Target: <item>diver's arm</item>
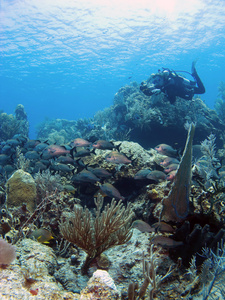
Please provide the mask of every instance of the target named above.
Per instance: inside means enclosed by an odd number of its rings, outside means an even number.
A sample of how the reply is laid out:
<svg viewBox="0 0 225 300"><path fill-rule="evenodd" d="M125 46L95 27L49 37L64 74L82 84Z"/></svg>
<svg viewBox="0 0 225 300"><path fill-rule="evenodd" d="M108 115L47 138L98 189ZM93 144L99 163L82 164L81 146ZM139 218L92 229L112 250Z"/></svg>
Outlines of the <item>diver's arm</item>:
<svg viewBox="0 0 225 300"><path fill-rule="evenodd" d="M149 86L148 85L146 82L142 82L140 88L140 89L145 95L150 96L154 94L160 93L162 91L159 89L155 88L155 85L153 84Z"/></svg>

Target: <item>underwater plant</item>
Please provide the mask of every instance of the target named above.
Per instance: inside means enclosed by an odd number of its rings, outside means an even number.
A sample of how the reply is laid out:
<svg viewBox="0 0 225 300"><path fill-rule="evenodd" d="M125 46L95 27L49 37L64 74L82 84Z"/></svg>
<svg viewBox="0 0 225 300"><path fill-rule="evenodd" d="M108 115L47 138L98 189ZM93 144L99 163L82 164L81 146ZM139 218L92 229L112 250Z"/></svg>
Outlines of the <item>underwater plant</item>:
<svg viewBox="0 0 225 300"><path fill-rule="evenodd" d="M138 292L138 288L139 288L138 284L131 282L128 287L128 300L143 299L146 295L147 290L150 284L149 292L149 296L148 299L150 300L154 299L154 295L157 291L160 285L164 279L165 279L172 274L171 273L175 270L170 266L169 268L164 276L158 274L157 272L159 265L160 261L160 257L159 248L158 250L154 250L154 244L151 244L149 251L149 261L146 261L144 257L144 252L143 255L143 261L142 259L143 269L144 280Z"/></svg>
<svg viewBox="0 0 225 300"><path fill-rule="evenodd" d="M196 264L196 257L194 256L191 261L190 266L187 272L191 279L191 283L188 287L190 293L192 287L197 283L200 282L201 286L201 289L197 296L195 294L196 299L206 300L209 299L225 299L225 284L224 286L225 278L225 243L223 240L217 245L217 249L215 252L209 248L203 248L201 256L205 259L201 267L201 273L198 275ZM194 299L188 295L187 295L186 299Z"/></svg>
<svg viewBox="0 0 225 300"><path fill-rule="evenodd" d="M56 191L62 191L63 188L61 182L61 176L58 174L52 175L50 171L47 169L41 173L39 170L39 172L35 174L34 179L36 184L37 192L38 199L42 199L42 198L46 197L47 194L50 194Z"/></svg>
<svg viewBox="0 0 225 300"><path fill-rule="evenodd" d="M24 171L27 171L29 168L30 164L30 160L26 158L25 157L21 150L20 146L17 146L16 149L16 161L15 165L18 170L21 169Z"/></svg>
<svg viewBox="0 0 225 300"><path fill-rule="evenodd" d="M63 213L59 227L62 235L65 239L79 247L87 253L86 260L82 268L82 273L87 274L88 269L92 261L99 256L106 250L117 245L123 244L130 240L132 234L131 227L132 227L131 223L133 215L130 204L128 204L126 208L122 203L122 199L117 203L115 199L112 200L111 204L106 205L102 211L103 203L103 198L100 194L95 201L96 208L93 215L87 207L86 208L74 206L74 213Z"/></svg>

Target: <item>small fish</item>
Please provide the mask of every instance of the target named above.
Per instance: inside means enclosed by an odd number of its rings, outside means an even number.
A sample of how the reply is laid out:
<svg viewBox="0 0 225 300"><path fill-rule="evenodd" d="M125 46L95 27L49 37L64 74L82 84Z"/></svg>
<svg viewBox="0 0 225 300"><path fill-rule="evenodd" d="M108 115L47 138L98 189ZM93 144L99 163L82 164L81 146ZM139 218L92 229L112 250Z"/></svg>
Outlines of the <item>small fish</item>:
<svg viewBox="0 0 225 300"><path fill-rule="evenodd" d="M170 225L166 223L161 221L162 222L157 222L152 225L153 229L154 227L157 233L159 231L162 232L173 233L175 231L173 227Z"/></svg>
<svg viewBox="0 0 225 300"><path fill-rule="evenodd" d="M84 139L80 138L76 138L75 140L71 142L70 146L73 147L86 147L91 145L92 144L88 141Z"/></svg>
<svg viewBox="0 0 225 300"><path fill-rule="evenodd" d="M120 192L111 184L109 183L105 183L101 185L100 186L101 191L106 195L106 196L117 199L121 199L123 200L126 198L122 196L121 196Z"/></svg>
<svg viewBox="0 0 225 300"><path fill-rule="evenodd" d="M107 154L105 158L107 162L118 164L129 164L133 162L129 159L123 154L117 151L112 151L108 154Z"/></svg>
<svg viewBox="0 0 225 300"><path fill-rule="evenodd" d="M15 167L12 165L6 164L8 165L3 166L3 170L1 170L1 173L4 174L11 174L14 170L15 172Z"/></svg>
<svg viewBox="0 0 225 300"><path fill-rule="evenodd" d="M40 171L46 170L47 168L47 166L40 161L36 162L34 167L33 172L36 173Z"/></svg>
<svg viewBox="0 0 225 300"><path fill-rule="evenodd" d="M156 170L152 171L148 174L146 178L149 179L153 180L157 182L161 181L166 179L166 174L164 172Z"/></svg>
<svg viewBox="0 0 225 300"><path fill-rule="evenodd" d="M160 144L156 146L155 149L156 151L157 149L157 152L163 155L175 157L178 156L178 151L173 148L170 146L166 144Z"/></svg>
<svg viewBox="0 0 225 300"><path fill-rule="evenodd" d="M170 164L170 166L169 164L165 170L164 168L164 172L168 173L172 171L177 170L177 169L179 165L180 164Z"/></svg>
<svg viewBox="0 0 225 300"><path fill-rule="evenodd" d="M11 146L15 147L19 145L20 145L20 141L17 139L8 139L6 143Z"/></svg>
<svg viewBox="0 0 225 300"><path fill-rule="evenodd" d="M69 150L66 149L66 147L57 145L49 145L47 148L46 147L42 153L41 157L45 159L47 159L60 156L62 155L71 154L73 153L73 149Z"/></svg>
<svg viewBox="0 0 225 300"><path fill-rule="evenodd" d="M173 163L178 164L179 164L179 160L175 158L171 157L166 157L162 162L161 160L160 165L166 167L171 164L175 164Z"/></svg>
<svg viewBox="0 0 225 300"><path fill-rule="evenodd" d="M59 156L56 160L57 163L70 164L72 164L72 166L75 162L71 156L65 155L67 156Z"/></svg>
<svg viewBox="0 0 225 300"><path fill-rule="evenodd" d="M74 186L67 184L65 185L63 185L63 190L69 193L74 194L76 192L76 188Z"/></svg>
<svg viewBox="0 0 225 300"><path fill-rule="evenodd" d="M179 241L176 241L168 237L160 235L155 236L152 240L152 243L158 245L159 245L165 248L173 248L183 245L183 242Z"/></svg>
<svg viewBox="0 0 225 300"><path fill-rule="evenodd" d="M29 235L29 238L33 238L37 240L38 242L48 244L51 239L54 239L54 237L53 237L51 232L48 230L44 228L40 228L35 230Z"/></svg>
<svg viewBox="0 0 225 300"><path fill-rule="evenodd" d="M143 180L147 178L147 175L152 171L149 169L141 169L143 170L139 170L134 176L134 179L137 180Z"/></svg>
<svg viewBox="0 0 225 300"><path fill-rule="evenodd" d="M73 182L82 183L94 183L98 181L99 181L101 180L90 171L86 170L82 170L82 171L73 176L72 179Z"/></svg>
<svg viewBox="0 0 225 300"><path fill-rule="evenodd" d="M175 177L177 170L174 170L170 172L167 174L166 180L173 181Z"/></svg>
<svg viewBox="0 0 225 300"><path fill-rule="evenodd" d="M114 144L111 142L104 140L98 140L94 142L92 146L94 147L92 148L105 150L109 149L107 150L113 150L111 149L115 148Z"/></svg>
<svg viewBox="0 0 225 300"><path fill-rule="evenodd" d="M71 168L66 164L58 163L54 164L53 163L50 167L51 170L63 172L67 173L68 172L72 172L74 168L75 167Z"/></svg>
<svg viewBox="0 0 225 300"><path fill-rule="evenodd" d="M155 232L155 228L152 227L147 223L142 220L136 220L132 223L132 227L137 229L143 233L146 232Z"/></svg>
<svg viewBox="0 0 225 300"><path fill-rule="evenodd" d="M99 178L104 179L109 178L113 176L114 175L106 170L107 169L101 168L93 168L89 170L91 171L91 172Z"/></svg>
<svg viewBox="0 0 225 300"><path fill-rule="evenodd" d="M36 147L40 142L41 144L41 141L37 140L29 140L25 143L24 147L27 149L32 149Z"/></svg>
<svg viewBox="0 0 225 300"><path fill-rule="evenodd" d="M32 160L36 160L40 159L40 155L38 154L39 153L33 150L30 151L27 151L24 156L25 156L26 159Z"/></svg>
<svg viewBox="0 0 225 300"><path fill-rule="evenodd" d="M34 151L41 152L50 145L46 142L42 143L37 144L34 148Z"/></svg>
<svg viewBox="0 0 225 300"><path fill-rule="evenodd" d="M21 134L15 134L13 137L13 139L17 139L21 144L23 144L27 141L27 137L26 137Z"/></svg>
<svg viewBox="0 0 225 300"><path fill-rule="evenodd" d="M6 165L10 160L11 159L8 155L4 154L0 154L0 165Z"/></svg>
<svg viewBox="0 0 225 300"><path fill-rule="evenodd" d="M84 157L89 156L94 152L87 149L83 148L81 148L83 149L79 148L79 150L75 149L75 154L73 154L73 157Z"/></svg>

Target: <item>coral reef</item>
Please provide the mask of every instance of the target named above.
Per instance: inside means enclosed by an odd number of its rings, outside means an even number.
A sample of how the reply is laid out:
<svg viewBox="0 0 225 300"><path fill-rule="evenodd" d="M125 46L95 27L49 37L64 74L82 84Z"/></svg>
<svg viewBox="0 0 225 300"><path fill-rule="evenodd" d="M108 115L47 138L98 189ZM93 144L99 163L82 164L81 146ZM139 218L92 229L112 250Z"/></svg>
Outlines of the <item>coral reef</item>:
<svg viewBox="0 0 225 300"><path fill-rule="evenodd" d="M50 134L54 133L64 138L64 143L74 138L74 132L77 136L85 138L93 142L98 139L130 140L136 142L145 147L153 147L163 141L172 145L176 143L180 146L184 143L185 130L184 126L186 122L192 123L196 123L195 143L199 143L212 133L217 136L217 145L222 147L222 142L224 138L224 133L225 125L222 118L220 119L214 110L208 108L198 96L194 100L189 101L179 98L174 105L170 104L165 95L161 94L148 97L141 92L137 83L133 82L131 85L127 85L121 88L116 94L114 98L114 104L103 111L97 112L93 118L75 121L57 120L43 122L38 132L38 138L47 140ZM64 130L61 135L60 130Z"/></svg>
<svg viewBox="0 0 225 300"><path fill-rule="evenodd" d="M18 104L15 110L15 117L11 114L7 114L3 112L0 113L0 142L11 138L15 135L17 134L21 134L27 137L28 136L29 126L27 119L27 115L22 104Z"/></svg>
<svg viewBox="0 0 225 300"><path fill-rule="evenodd" d="M0 145L0 235L16 249L17 257L10 265L0 269L0 278L4 285L4 290L0 284L0 292L3 299L30 299L34 296L38 299L120 299L124 300L145 299L197 299L201 296L205 299L224 297L224 288L221 283L224 277L225 204L224 167L224 122L197 97L192 101L178 99L172 106L163 93L147 97L140 91L137 82L120 89L115 96L113 105L98 113L91 119L80 119L76 121L60 120L47 120L40 124L38 131L38 140L31 140L24 136L17 125L27 128L27 117L22 105L18 105L14 116L1 115L7 124ZM19 173L19 185L11 183ZM190 125L187 141L185 128ZM10 118L12 128L7 129Z"/></svg>
<svg viewBox="0 0 225 300"><path fill-rule="evenodd" d="M36 206L36 196L37 198L36 186L35 182L33 178L29 173L25 172L22 170L16 170L8 180L6 184L7 193L6 194L6 205L8 208L11 207L15 207L22 206L24 203L30 212L33 212Z"/></svg>
<svg viewBox="0 0 225 300"><path fill-rule="evenodd" d="M219 93L219 97L221 98L216 99L215 104L214 106L217 113L219 117L223 120L225 119L225 84L224 82L220 82L219 89L218 87Z"/></svg>

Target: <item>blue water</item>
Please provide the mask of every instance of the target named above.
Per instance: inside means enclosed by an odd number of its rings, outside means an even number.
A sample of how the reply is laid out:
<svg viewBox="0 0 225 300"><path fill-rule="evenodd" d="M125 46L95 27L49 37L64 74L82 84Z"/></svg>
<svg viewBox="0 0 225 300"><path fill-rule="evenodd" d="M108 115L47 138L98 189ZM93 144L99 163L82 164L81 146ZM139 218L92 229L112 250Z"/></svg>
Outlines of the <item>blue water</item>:
<svg viewBox="0 0 225 300"><path fill-rule="evenodd" d="M213 108L218 94L218 86L220 81L225 81L224 71L225 67L225 0L120 0L109 1L105 0L0 0L0 108L9 113L13 113L17 104L23 104L28 115L30 126L30 138L35 138L35 126L46 118L56 118L73 119L91 117L98 111L113 104L114 95L121 87L133 81L141 82L162 67L190 71L192 61L198 59L197 70L206 88L206 93L201 97L209 107Z"/></svg>

